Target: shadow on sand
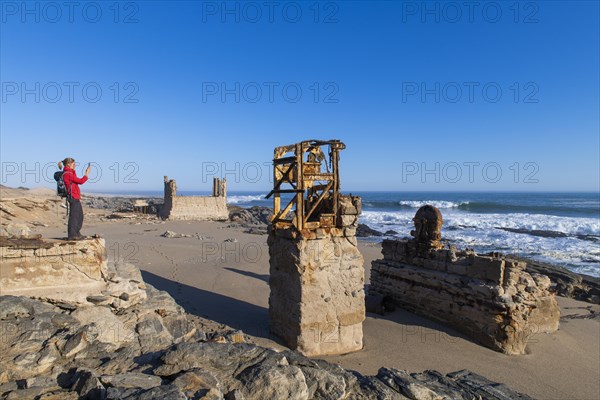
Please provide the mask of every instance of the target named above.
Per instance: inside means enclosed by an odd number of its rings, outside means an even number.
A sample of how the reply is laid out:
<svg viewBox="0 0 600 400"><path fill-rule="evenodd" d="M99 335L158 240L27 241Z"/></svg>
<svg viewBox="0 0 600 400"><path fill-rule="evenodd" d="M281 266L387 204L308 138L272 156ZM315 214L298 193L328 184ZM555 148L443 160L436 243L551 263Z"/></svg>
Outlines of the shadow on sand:
<svg viewBox="0 0 600 400"><path fill-rule="evenodd" d="M272 340L281 343L279 339L270 335L268 327L268 309L220 294L170 280L146 271L142 271L143 279L156 288L168 292L188 313L209 319L243 331L247 334Z"/></svg>
<svg viewBox="0 0 600 400"><path fill-rule="evenodd" d="M174 281L143 270L142 275L144 280L158 289L168 292L188 313L209 319L229 326L235 329L239 329L252 336L268 339L285 346L285 342L269 333L268 309L237 299ZM465 335L449 327L402 309L398 308L384 316L372 313L367 313L367 318L392 321L398 325L398 337L394 339L395 343L400 344L415 340L425 342L440 342L453 343L460 339L479 344ZM227 269L240 274L268 282L268 276L263 275L228 267Z"/></svg>
<svg viewBox="0 0 600 400"><path fill-rule="evenodd" d="M267 274L260 274L235 268L229 267L224 267L224 269L246 276L254 278L265 282L268 284L269 282L269 277L271 277Z"/></svg>

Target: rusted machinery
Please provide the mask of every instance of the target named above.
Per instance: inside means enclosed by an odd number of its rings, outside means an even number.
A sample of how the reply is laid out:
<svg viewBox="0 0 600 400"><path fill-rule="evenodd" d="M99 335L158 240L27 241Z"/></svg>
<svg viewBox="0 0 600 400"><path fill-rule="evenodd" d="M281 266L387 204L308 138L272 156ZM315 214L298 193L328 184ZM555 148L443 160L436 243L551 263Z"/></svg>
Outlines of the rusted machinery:
<svg viewBox="0 0 600 400"><path fill-rule="evenodd" d="M273 196L274 204L274 210L272 220L273 229L287 229L294 228L301 233L306 230L314 230L320 228L333 228L340 224L338 217L340 197L340 183L338 167L339 151L345 149L345 144L338 140L307 140L294 144L275 148L273 161L274 169L274 188L265 198ZM286 205L282 208L282 200L287 201Z"/></svg>

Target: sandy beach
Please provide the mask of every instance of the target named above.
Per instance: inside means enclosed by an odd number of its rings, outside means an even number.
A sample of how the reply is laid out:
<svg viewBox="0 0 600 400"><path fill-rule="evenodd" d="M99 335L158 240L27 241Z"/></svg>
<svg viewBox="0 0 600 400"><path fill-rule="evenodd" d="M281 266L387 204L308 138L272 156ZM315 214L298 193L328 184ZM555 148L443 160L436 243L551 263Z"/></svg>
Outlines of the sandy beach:
<svg viewBox="0 0 600 400"><path fill-rule="evenodd" d="M98 234L106 238L109 261L119 257L140 267L145 280L159 289L167 291L189 312L242 330L253 337L256 344L283 350L283 344L268 332L269 258L266 235L248 234L226 222L161 221L154 219L141 219L101 221L96 217L101 211L86 209L86 221L83 231L85 235ZM373 375L382 366L403 369L413 372L435 369L443 373L464 369L469 369L538 399L600 399L600 319L588 317L591 311L600 312L599 306L560 297L561 317L559 332L552 334L540 334L531 339L525 355L508 356L480 346L449 328L402 310L397 310L383 316L368 313L364 326L364 349L355 353L324 358L345 368ZM382 257L380 244L359 240L359 247L365 261L367 283L371 261ZM46 237L64 237L64 227L50 226L35 229ZM188 237L171 238L160 236L167 231L192 235Z"/></svg>

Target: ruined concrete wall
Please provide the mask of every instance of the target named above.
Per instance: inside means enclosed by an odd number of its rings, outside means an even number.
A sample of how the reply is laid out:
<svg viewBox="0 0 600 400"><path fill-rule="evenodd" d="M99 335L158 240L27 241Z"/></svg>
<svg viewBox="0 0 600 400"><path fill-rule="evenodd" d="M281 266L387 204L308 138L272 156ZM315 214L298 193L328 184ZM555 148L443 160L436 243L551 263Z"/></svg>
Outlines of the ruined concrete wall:
<svg viewBox="0 0 600 400"><path fill-rule="evenodd" d="M172 208L170 212L169 219L180 220L227 220L229 215L228 214L225 197L193 196L180 196L172 198Z"/></svg>
<svg viewBox="0 0 600 400"><path fill-rule="evenodd" d="M0 295L38 295L43 297L62 292L67 293L71 292L74 298L85 298L86 293L98 293L100 288L104 288L107 277L107 266L105 242L103 238L97 238L78 241L71 241L44 239L25 240L16 238L10 239L3 236L0 240Z"/></svg>
<svg viewBox="0 0 600 400"><path fill-rule="evenodd" d="M177 196L176 182L172 178L170 181L166 175L163 180L165 185L164 192L164 202L160 210L159 215L162 219L178 220L228 220L229 216L226 203L226 183L216 178L213 183L213 196Z"/></svg>
<svg viewBox="0 0 600 400"><path fill-rule="evenodd" d="M360 207L346 210L347 214L343 218L347 225L343 229L316 230L314 238L293 237L285 230L270 230L268 240L270 259L270 280L269 315L271 332L285 340L289 347L310 356L346 353L362 349L363 345L362 323L365 318L364 295L364 260L357 247L357 242L354 236Z"/></svg>
<svg viewBox="0 0 600 400"><path fill-rule="evenodd" d="M419 244L412 240L385 240L382 245L383 259L372 262L370 294L377 294L390 297L402 308L439 321L452 327L488 347L509 354L523 354L528 340L533 334L553 332L558 329L560 312L554 295L549 292L550 279L543 275L524 272L525 264L496 257L479 256L471 251L439 250L431 249L424 253L418 248Z"/></svg>

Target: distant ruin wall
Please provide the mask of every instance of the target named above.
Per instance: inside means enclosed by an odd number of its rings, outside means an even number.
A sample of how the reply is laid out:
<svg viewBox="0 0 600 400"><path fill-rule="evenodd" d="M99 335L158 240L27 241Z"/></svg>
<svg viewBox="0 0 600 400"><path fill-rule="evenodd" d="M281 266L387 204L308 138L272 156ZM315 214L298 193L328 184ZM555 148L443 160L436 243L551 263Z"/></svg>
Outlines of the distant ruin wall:
<svg viewBox="0 0 600 400"><path fill-rule="evenodd" d="M226 197L194 196L182 196L172 198L172 207L169 214L168 219L177 220L228 220L228 211L226 205Z"/></svg>
<svg viewBox="0 0 600 400"><path fill-rule="evenodd" d="M453 249L438 249L414 240L385 240L382 245L383 259L372 261L370 295L386 296L399 306L415 313L434 319L450 326L482 344L495 350L510 354L523 354L528 340L533 334L554 332L558 329L560 312L554 295L548 290L551 283L548 276L524 272L525 263L505 259L501 257L480 256L471 251L457 251Z"/></svg>
<svg viewBox="0 0 600 400"><path fill-rule="evenodd" d="M228 220L229 216L226 203L226 182L217 178L213 181L213 196L177 196L176 182L172 178L170 181L166 175L165 180L164 202L158 215L163 219L176 220Z"/></svg>

